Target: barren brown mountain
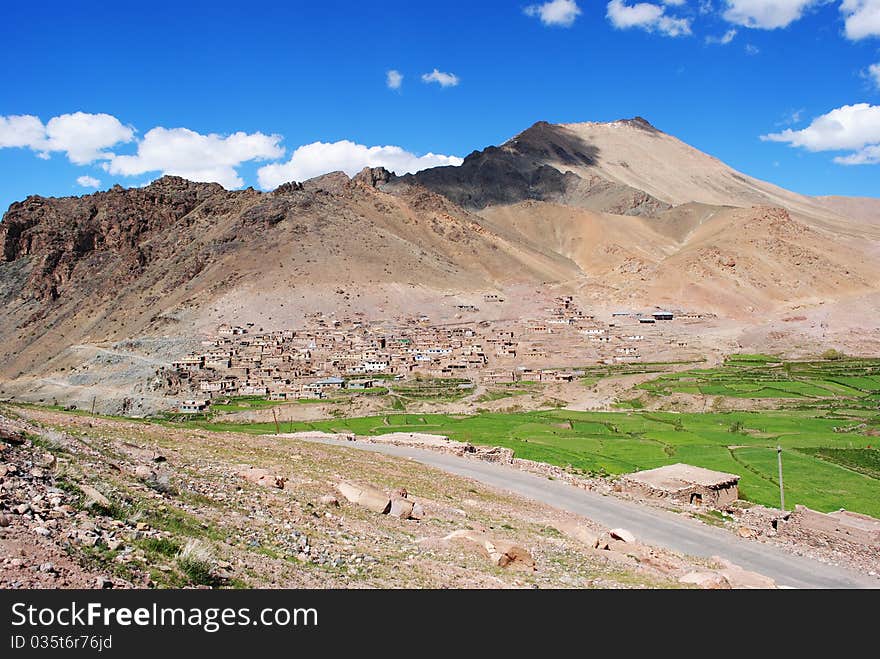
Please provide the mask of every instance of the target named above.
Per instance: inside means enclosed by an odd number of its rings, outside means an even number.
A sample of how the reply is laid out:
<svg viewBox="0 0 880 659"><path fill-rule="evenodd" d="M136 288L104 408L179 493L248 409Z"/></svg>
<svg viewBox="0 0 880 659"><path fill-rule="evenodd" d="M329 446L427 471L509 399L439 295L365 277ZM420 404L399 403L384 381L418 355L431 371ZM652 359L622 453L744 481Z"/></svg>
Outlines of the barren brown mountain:
<svg viewBox="0 0 880 659"><path fill-rule="evenodd" d="M802 345L819 348L830 340L851 351L869 350L876 338L880 305L880 228L876 201L805 197L743 175L637 118L618 122L553 125L540 122L504 144L471 154L460 167L438 167L398 178L381 169L364 171L352 180L338 172L264 193L164 177L144 188L110 190L76 198L30 197L11 206L0 224L0 296L5 310L0 321L0 396L81 401L86 390L114 400L148 398L145 376L193 346L221 323L251 323L269 329L299 326L308 312L363 315L380 319L421 312L440 322L454 317L448 298L507 292L510 305L481 311L475 318L525 317L542 291L567 292L591 309L667 307L710 312L729 322L725 337L771 343L777 325L797 311L798 322L784 326Z"/></svg>

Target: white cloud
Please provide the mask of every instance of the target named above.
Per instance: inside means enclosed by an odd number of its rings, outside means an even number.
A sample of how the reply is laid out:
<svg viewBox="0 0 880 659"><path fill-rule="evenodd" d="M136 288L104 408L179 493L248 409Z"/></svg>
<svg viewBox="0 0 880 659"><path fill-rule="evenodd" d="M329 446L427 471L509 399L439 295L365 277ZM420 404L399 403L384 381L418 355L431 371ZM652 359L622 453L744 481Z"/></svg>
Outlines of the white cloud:
<svg viewBox="0 0 880 659"><path fill-rule="evenodd" d="M0 148L21 147L37 148L45 142L45 128L42 122L38 117L30 115L13 115L11 116L0 116Z"/></svg>
<svg viewBox="0 0 880 659"><path fill-rule="evenodd" d="M860 40L867 37L875 37L880 36L880 0L843 0L839 8L845 19L845 32L847 37L852 40Z"/></svg>
<svg viewBox="0 0 880 659"><path fill-rule="evenodd" d="M432 72L421 76L423 82L428 83L437 83L442 87L457 86L461 80L453 73L440 72L436 67Z"/></svg>
<svg viewBox="0 0 880 659"><path fill-rule="evenodd" d="M747 55L753 56L757 55L761 52L759 47L752 44L746 44L744 50Z"/></svg>
<svg viewBox="0 0 880 659"><path fill-rule="evenodd" d="M577 18L582 12L574 0L553 0L540 4L529 5L524 9L524 13L529 16L537 16L544 25L550 26L571 27Z"/></svg>
<svg viewBox="0 0 880 659"><path fill-rule="evenodd" d="M331 143L317 142L301 146L292 153L290 160L285 163L269 164L258 169L258 178L261 189L273 189L284 183L292 181L301 181L334 171L342 171L351 177L365 167L383 167L399 175L416 172L431 167L443 165L461 165L462 159L457 157L430 153L418 156L397 146L374 146L370 147L344 140Z"/></svg>
<svg viewBox="0 0 880 659"><path fill-rule="evenodd" d="M404 76L398 71L393 69L386 72L386 84L389 89L396 90L400 89Z"/></svg>
<svg viewBox="0 0 880 659"><path fill-rule="evenodd" d="M866 73L866 77L872 80L877 89L880 89L880 63L876 63L869 66Z"/></svg>
<svg viewBox="0 0 880 659"><path fill-rule="evenodd" d="M44 125L38 117L31 115L0 117L0 147L27 147L38 153L41 157L48 158L51 152L64 152L70 161L75 164L88 164L97 160L110 158L114 155L105 150L117 144L129 142L134 138L134 129L121 123L117 118L107 114L93 114L77 112L53 117Z"/></svg>
<svg viewBox="0 0 880 659"><path fill-rule="evenodd" d="M89 188L98 188L102 182L98 179L90 176L83 176L77 178L76 183L82 187Z"/></svg>
<svg viewBox="0 0 880 659"><path fill-rule="evenodd" d="M607 6L607 17L615 28L620 29L639 28L651 32L656 31L668 36L674 37L691 34L690 18L677 18L666 15L664 6L644 2L633 5L628 5L622 0L611 0Z"/></svg>
<svg viewBox="0 0 880 659"><path fill-rule="evenodd" d="M732 42L737 34L737 29L730 29L722 35L718 37L708 36L704 39L707 44L715 44L726 45Z"/></svg>
<svg viewBox="0 0 880 659"><path fill-rule="evenodd" d="M768 29L784 28L802 17L805 11L810 8L826 1L827 0L726 0L727 8L723 15L726 21L749 28Z"/></svg>
<svg viewBox="0 0 880 659"><path fill-rule="evenodd" d="M862 103L853 105L842 106L814 119L809 126L801 130L788 129L781 132L762 136L761 140L786 143L793 147L800 147L812 152L827 151L854 151L850 155L835 157L834 162L847 165L880 163L880 107Z"/></svg>
<svg viewBox="0 0 880 659"><path fill-rule="evenodd" d="M138 144L138 149L135 155L114 156L104 167L109 173L130 176L156 171L166 174L178 175L193 181L216 182L227 188L237 188L245 184L235 169L244 162L275 159L283 156L284 150L279 144L282 138L278 135L266 135L259 132L250 134L237 132L225 137L215 134L204 135L185 128L172 128L156 127L147 132Z"/></svg>

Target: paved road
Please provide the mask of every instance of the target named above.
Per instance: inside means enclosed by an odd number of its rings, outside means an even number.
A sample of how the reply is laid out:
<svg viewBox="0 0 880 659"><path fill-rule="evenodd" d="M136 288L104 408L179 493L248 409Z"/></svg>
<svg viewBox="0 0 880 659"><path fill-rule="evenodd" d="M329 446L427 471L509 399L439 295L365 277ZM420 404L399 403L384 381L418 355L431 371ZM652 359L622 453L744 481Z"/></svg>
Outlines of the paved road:
<svg viewBox="0 0 880 659"><path fill-rule="evenodd" d="M641 541L690 555L703 557L720 556L742 567L773 578L779 585L798 588L880 588L880 579L791 554L775 547L739 538L731 533L667 511L592 492L510 467L414 448L323 439L311 441L405 457L456 475L463 476L590 519L610 528L621 527L631 531Z"/></svg>

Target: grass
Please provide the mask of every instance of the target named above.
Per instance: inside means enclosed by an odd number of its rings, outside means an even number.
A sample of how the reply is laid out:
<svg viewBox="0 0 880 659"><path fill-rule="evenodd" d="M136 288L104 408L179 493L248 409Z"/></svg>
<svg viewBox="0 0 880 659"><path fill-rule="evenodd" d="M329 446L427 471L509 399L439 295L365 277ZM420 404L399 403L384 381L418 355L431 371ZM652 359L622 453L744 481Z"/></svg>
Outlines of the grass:
<svg viewBox="0 0 880 659"><path fill-rule="evenodd" d="M657 395L668 395L672 393L685 393L697 395L710 395L736 398L818 400L848 399L856 402L880 394L880 360L839 358L824 360L786 362L777 357L762 355L733 355L720 368L698 369L665 374L638 387Z"/></svg>
<svg viewBox="0 0 880 659"><path fill-rule="evenodd" d="M832 461L826 449L868 449L878 438L858 432L839 433L840 421L811 411L792 410L679 414L667 412L579 412L555 410L517 413L482 413L470 416L435 414L401 414L292 423L293 430L345 431L367 436L400 431L435 433L480 445L496 445L512 448L519 457L575 469L583 473L607 473L613 475L680 462L741 475L741 491L745 499L771 506L779 505L775 446L783 446L787 505L801 504L824 511L844 508L880 517L880 479L854 464L869 461L849 452L850 465ZM193 425L210 430L264 434L274 432L274 424L197 423ZM811 454L810 449L824 449L825 453Z"/></svg>

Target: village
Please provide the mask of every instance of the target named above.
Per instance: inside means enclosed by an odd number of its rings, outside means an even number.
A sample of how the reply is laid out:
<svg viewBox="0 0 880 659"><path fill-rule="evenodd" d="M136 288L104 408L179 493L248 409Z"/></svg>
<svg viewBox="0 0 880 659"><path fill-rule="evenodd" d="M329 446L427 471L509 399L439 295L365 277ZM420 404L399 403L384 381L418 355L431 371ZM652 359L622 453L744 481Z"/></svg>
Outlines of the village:
<svg viewBox="0 0 880 659"><path fill-rule="evenodd" d="M400 317L384 322L368 321L360 314L342 318L329 317L319 312L306 316L307 328L266 331L252 323L219 326L216 337L202 341L203 350L180 358L159 374L160 380L186 396L174 408L181 414L199 414L208 411L213 400L237 397L263 397L271 401L324 399L341 390L367 391L412 378L456 381L459 388L470 389L482 384L522 382L570 382L583 375L584 366L638 363L652 359L685 358L698 355L688 345L701 324L713 319L714 315L656 308L652 311L615 311L602 318L580 309L571 296L560 296L536 318L521 320L480 320L477 304L455 304L456 321L436 325L428 315ZM504 299L494 293L483 297L484 305L504 305Z"/></svg>

